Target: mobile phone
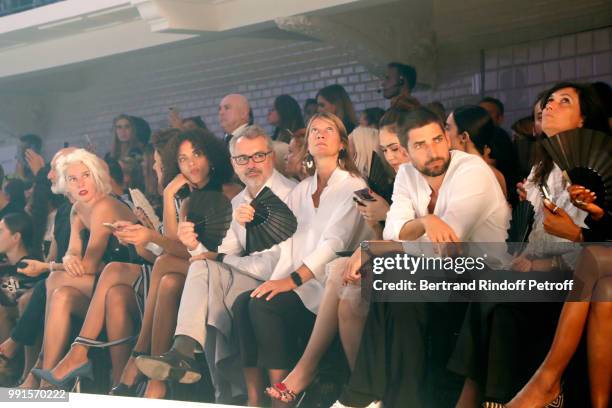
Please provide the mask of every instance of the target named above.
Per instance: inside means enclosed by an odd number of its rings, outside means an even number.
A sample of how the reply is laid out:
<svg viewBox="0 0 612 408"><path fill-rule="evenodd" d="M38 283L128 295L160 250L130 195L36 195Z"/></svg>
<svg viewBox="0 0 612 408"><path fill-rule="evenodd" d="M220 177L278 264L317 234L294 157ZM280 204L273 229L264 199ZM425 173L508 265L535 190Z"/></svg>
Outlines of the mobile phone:
<svg viewBox="0 0 612 408"><path fill-rule="evenodd" d="M369 191L370 191L368 187L363 189L354 191L354 195L358 197L360 200L365 201L376 201L376 199L371 195Z"/></svg>
<svg viewBox="0 0 612 408"><path fill-rule="evenodd" d="M364 206L366 205L357 198L358 197L354 197L352 198L355 203L360 206Z"/></svg>
<svg viewBox="0 0 612 408"><path fill-rule="evenodd" d="M27 267L28 265L28 263L24 261L21 261L17 263L16 266L18 269L22 269Z"/></svg>
<svg viewBox="0 0 612 408"><path fill-rule="evenodd" d="M105 227L109 228L113 231L116 231L117 229L117 228L114 224L110 223L105 223L107 222L103 223L102 223Z"/></svg>
<svg viewBox="0 0 612 408"><path fill-rule="evenodd" d="M540 184L539 188L543 198L548 200L548 201L552 202L552 200L549 189L548 189L547 185L543 184Z"/></svg>

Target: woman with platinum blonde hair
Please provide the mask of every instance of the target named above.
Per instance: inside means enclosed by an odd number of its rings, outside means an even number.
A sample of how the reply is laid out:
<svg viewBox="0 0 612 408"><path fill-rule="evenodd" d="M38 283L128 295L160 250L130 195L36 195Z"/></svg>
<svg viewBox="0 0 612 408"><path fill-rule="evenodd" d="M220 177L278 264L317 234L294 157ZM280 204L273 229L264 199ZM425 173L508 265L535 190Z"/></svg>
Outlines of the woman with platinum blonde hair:
<svg viewBox="0 0 612 408"><path fill-rule="evenodd" d="M93 377L92 366L90 361L58 379L50 371L65 353L71 330L71 316L83 317L86 311L92 295L97 275L106 263L113 261L129 262L134 255L130 256L129 248L120 244L106 225L120 219L136 222L136 218L128 206L110 195L111 187L108 170L101 159L83 149L78 149L60 158L57 163L58 179L58 190L74 199L71 215L71 228L68 249L61 264L53 262L49 264L50 274L46 281L47 296L45 326L43 344L43 360L42 369L35 369L31 372L42 380L41 387L45 387L45 382L61 388L69 388L76 377ZM109 332L109 340L113 340L113 335Z"/></svg>

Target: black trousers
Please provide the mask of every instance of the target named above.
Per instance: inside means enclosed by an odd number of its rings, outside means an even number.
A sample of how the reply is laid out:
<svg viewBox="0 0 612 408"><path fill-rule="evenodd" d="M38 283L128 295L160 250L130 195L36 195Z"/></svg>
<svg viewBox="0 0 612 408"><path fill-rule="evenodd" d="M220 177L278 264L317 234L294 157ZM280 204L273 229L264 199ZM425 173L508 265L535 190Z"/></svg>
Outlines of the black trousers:
<svg viewBox="0 0 612 408"><path fill-rule="evenodd" d="M371 304L353 373L340 398L340 402L350 406L363 407L374 401L382 400L385 407L408 407L412 408L450 406L448 400L455 401L461 386L460 378L446 371L445 367L455 344L455 333L459 328L467 305L462 303L375 303Z"/></svg>
<svg viewBox="0 0 612 408"><path fill-rule="evenodd" d="M38 336L43 334L46 302L46 278L36 284L33 289L32 295L22 315L21 315L11 333L11 338L20 344L30 346L34 344Z"/></svg>
<svg viewBox="0 0 612 408"><path fill-rule="evenodd" d="M293 291L282 293L277 295L268 302L263 298L250 298L251 290L238 296L232 308L234 316L234 328L239 346L243 367L257 367L265 369L292 369L302 355L313 328L316 315L306 308L297 294Z"/></svg>

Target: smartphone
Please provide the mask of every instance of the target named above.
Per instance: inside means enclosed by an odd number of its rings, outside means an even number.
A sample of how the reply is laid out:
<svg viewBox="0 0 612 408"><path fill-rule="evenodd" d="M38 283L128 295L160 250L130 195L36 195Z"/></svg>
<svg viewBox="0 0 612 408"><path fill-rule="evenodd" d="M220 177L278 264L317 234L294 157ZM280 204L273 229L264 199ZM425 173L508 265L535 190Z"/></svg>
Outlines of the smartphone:
<svg viewBox="0 0 612 408"><path fill-rule="evenodd" d="M105 223L107 222L103 223L104 226L111 229L112 231L116 231L117 229L117 228L114 224L110 223Z"/></svg>
<svg viewBox="0 0 612 408"><path fill-rule="evenodd" d="M370 191L369 188L365 188L360 190L354 191L354 195L363 201L376 201L376 199L371 195L369 191Z"/></svg>
<svg viewBox="0 0 612 408"><path fill-rule="evenodd" d="M28 263L24 261L21 261L17 263L16 266L18 269L22 269L27 267L28 265Z"/></svg>
<svg viewBox="0 0 612 408"><path fill-rule="evenodd" d="M365 206L365 204L358 199L356 198L358 197L354 197L352 198L355 203L360 206Z"/></svg>
<svg viewBox="0 0 612 408"><path fill-rule="evenodd" d="M548 201L552 202L552 199L548 188L547 185L543 184L540 184L539 188L543 198L548 200Z"/></svg>

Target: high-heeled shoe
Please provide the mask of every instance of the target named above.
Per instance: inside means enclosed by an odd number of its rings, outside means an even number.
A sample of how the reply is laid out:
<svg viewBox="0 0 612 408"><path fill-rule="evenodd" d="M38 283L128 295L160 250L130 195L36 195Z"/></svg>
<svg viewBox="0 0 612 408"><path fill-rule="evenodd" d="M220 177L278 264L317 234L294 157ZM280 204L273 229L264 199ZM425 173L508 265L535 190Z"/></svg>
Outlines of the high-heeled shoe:
<svg viewBox="0 0 612 408"><path fill-rule="evenodd" d="M139 381L138 375L133 384L129 385L121 382L115 386L110 389L109 395L114 396L137 397L142 397L146 388L146 381ZM135 351L133 350L130 354L131 358L135 359L140 356L144 356L148 353Z"/></svg>
<svg viewBox="0 0 612 408"><path fill-rule="evenodd" d="M89 378L87 379L94 380L93 371L93 364L89 359L87 362L68 373L63 378L59 379L54 377L50 370L36 369L32 369L32 373L37 377L61 389L68 390L72 387L73 383L78 379Z"/></svg>

